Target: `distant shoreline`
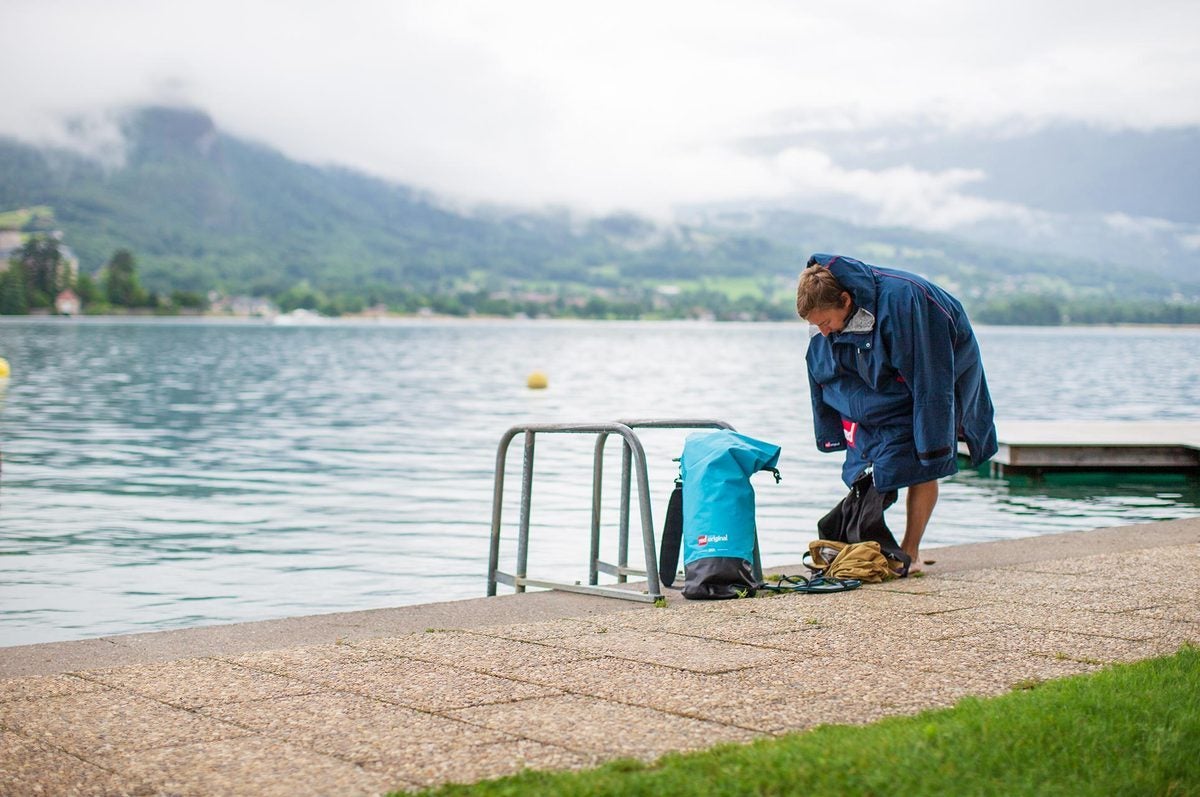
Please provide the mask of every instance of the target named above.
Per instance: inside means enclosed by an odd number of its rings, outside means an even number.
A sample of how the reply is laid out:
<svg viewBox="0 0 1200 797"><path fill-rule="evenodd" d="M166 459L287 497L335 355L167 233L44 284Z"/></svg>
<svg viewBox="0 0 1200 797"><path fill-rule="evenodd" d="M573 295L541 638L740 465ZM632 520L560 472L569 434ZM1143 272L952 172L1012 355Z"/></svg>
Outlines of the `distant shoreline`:
<svg viewBox="0 0 1200 797"><path fill-rule="evenodd" d="M515 323L629 324L633 323L687 325L804 325L800 319L756 321L703 319L609 319L550 317L524 318L484 315L466 316L427 314L348 314L340 316L312 316L299 320L288 320L288 315L266 316L211 314L191 314L161 315L139 313L67 316L47 314L0 315L0 326L31 322L41 324L85 324L120 323L143 324L238 324L250 326L309 327L347 325L408 325L460 323L464 324L506 322ZM1200 324L1188 323L1175 324L1165 323L1070 323L1053 325L993 324L975 323L975 328L1016 328L1045 330L1060 329L1136 329L1159 330L1199 330Z"/></svg>

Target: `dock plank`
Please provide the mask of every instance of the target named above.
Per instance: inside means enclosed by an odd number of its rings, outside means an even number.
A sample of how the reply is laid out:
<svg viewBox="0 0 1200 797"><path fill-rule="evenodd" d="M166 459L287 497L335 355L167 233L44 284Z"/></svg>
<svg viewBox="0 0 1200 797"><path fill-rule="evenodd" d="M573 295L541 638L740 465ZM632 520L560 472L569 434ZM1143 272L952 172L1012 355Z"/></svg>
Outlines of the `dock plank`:
<svg viewBox="0 0 1200 797"><path fill-rule="evenodd" d="M1102 469L1121 470L1137 470L1142 469L1187 471L1200 470L1200 422L1162 420L1158 421L1073 421L1069 422L1013 421L997 422L999 450L990 463L993 475L1002 475L1005 471ZM960 452L966 453L965 445L960 443Z"/></svg>

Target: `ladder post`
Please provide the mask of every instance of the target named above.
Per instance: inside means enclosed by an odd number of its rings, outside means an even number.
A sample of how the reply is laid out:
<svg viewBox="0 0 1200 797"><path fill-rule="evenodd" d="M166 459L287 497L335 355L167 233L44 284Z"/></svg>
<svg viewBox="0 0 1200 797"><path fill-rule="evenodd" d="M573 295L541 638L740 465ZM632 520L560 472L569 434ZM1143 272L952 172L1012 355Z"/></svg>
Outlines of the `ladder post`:
<svg viewBox="0 0 1200 797"><path fill-rule="evenodd" d="M525 585L519 582L527 576L527 569L532 483L534 456L535 433L531 430L526 430L524 437L524 449L522 479L522 488L520 512L516 571L515 575L518 582L516 586L516 592L525 593Z"/></svg>
<svg viewBox="0 0 1200 797"><path fill-rule="evenodd" d="M631 485L631 464L632 454L629 442L625 440L622 447L622 470L618 546L618 568L624 568L628 567ZM627 576L622 572L617 577L619 583L627 583Z"/></svg>
<svg viewBox="0 0 1200 797"><path fill-rule="evenodd" d="M648 475L644 450L638 438L630 427L617 423L626 442L624 449L630 456L632 468L636 473L638 485L640 516L646 569L647 591L651 599L663 598L658 573L657 556L651 511Z"/></svg>
<svg viewBox="0 0 1200 797"><path fill-rule="evenodd" d="M604 447L608 436L608 432L599 432L595 446L593 469L593 486L589 564L588 584L594 586L598 584L600 549L600 520L602 497L602 483Z"/></svg>
<svg viewBox="0 0 1200 797"><path fill-rule="evenodd" d="M497 582L496 575L499 564L499 553L501 533L501 522L505 471L507 454L511 441L515 435L515 430L510 430L502 436L497 451L494 481L492 521L490 539L488 575L487 582L487 596L496 596Z"/></svg>

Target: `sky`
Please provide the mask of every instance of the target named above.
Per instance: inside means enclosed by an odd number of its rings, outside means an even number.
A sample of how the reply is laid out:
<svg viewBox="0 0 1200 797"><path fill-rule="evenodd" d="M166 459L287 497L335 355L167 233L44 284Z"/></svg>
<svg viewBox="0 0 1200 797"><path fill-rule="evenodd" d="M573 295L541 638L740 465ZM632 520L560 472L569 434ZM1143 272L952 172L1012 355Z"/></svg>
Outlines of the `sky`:
<svg viewBox="0 0 1200 797"><path fill-rule="evenodd" d="M1200 125L1200 4L1190 0L949 0L778 2L773 0L590 2L343 0L339 2L230 0L0 0L0 134L111 153L119 139L114 122L123 109L153 103L205 109L226 132L271 145L305 162L344 165L464 201L664 214L678 204L833 194L869 204L881 221L940 229L989 218L1020 217L1028 208L972 196L969 187L986 176L968 168L926 171L903 164L873 169L851 168L811 144L765 153L745 145L756 137L871 130L915 124L946 130L980 129L1001 137L1060 122L1143 130Z"/></svg>

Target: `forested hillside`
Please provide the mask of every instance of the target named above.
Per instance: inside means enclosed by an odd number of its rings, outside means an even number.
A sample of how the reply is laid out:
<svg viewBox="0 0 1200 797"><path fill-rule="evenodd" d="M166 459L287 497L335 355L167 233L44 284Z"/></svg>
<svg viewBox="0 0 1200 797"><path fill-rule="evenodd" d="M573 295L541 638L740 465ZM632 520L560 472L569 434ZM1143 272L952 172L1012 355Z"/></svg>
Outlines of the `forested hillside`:
<svg viewBox="0 0 1200 797"><path fill-rule="evenodd" d="M914 270L946 282L974 307L1013 307L1013 297L1040 296L1054 303L1161 303L1173 294L1200 295L1195 286L1147 278L1147 273L1105 264L969 244L953 238L898 229L864 228L809 214L740 208L707 209L666 227L627 213L587 219L565 210L531 212L500 208L459 209L430 194L354 172L298 163L271 149L224 134L205 113L149 107L126 118L124 161L105 164L62 150L44 150L0 139L0 211L47 205L86 275L99 271L119 249L134 253L143 283L148 291L241 294L276 298L286 305L348 310L381 303L399 311L432 305L445 311L527 312L531 294L551 312L572 308L584 315L696 314L707 309L722 318L732 307L740 317L788 317L790 284L811 251L833 251Z"/></svg>

